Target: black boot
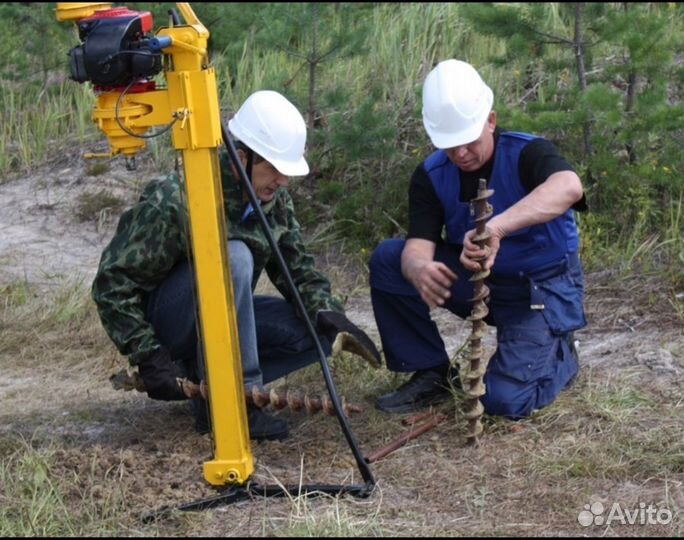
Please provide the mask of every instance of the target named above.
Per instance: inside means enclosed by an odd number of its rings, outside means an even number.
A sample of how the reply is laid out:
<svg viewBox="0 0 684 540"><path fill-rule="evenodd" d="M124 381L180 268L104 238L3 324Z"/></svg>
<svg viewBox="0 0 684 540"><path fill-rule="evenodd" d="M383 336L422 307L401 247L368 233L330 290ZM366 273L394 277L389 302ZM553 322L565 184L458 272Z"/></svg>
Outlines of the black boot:
<svg viewBox="0 0 684 540"><path fill-rule="evenodd" d="M437 368L417 371L395 391L380 397L375 402L376 408L386 412L395 413L405 413L413 411L443 402L450 397L450 389L448 368Z"/></svg>
<svg viewBox="0 0 684 540"><path fill-rule="evenodd" d="M275 417L264 412L262 409L250 404L247 407L247 411L250 435L251 440L285 440L289 435L288 424L283 420Z"/></svg>
<svg viewBox="0 0 684 540"><path fill-rule="evenodd" d="M255 440L285 440L289 435L289 430L286 422L276 418L266 413L261 409L253 405L247 405L247 411L250 439ZM211 432L211 423L206 402L201 398L192 399L192 406L195 419L195 423L196 431L201 434L205 434Z"/></svg>

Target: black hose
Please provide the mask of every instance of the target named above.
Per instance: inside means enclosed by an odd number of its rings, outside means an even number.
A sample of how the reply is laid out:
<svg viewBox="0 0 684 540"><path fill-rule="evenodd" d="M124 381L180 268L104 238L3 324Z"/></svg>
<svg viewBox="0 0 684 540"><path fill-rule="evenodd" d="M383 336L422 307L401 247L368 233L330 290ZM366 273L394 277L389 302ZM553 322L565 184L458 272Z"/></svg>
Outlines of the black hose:
<svg viewBox="0 0 684 540"><path fill-rule="evenodd" d="M173 26L180 26L181 24L181 20L176 9L168 9L168 14L170 17L171 22Z"/></svg>
<svg viewBox="0 0 684 540"><path fill-rule="evenodd" d="M317 333L309 317L297 288L292 278L286 263L278 246L274 239L269 225L259 203L252 185L238 156L235 146L225 126L221 125L223 139L233 163L248 194L251 203L259 219L270 246L277 259L280 268L286 279L287 283L297 307L302 314L308 330L314 340L319 356L319 360L323 373L326 385L343 432L355 458L362 477L367 484L366 488L370 490L375 484L375 480L367 462L363 456L355 440L342 409L324 352Z"/></svg>

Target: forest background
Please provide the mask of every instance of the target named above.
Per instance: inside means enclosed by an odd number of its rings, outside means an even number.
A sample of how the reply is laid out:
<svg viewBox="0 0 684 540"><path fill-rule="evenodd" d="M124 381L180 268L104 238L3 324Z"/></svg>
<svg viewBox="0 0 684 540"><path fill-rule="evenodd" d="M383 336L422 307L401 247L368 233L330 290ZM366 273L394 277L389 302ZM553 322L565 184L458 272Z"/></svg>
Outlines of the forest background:
<svg viewBox="0 0 684 540"><path fill-rule="evenodd" d="M406 187L413 169L432 149L422 126L420 92L425 76L439 60L458 57L475 65L493 89L500 127L536 133L553 140L583 178L591 211L579 216L585 265L628 262L647 251L651 260L682 263L681 220L684 119L683 6L679 3L400 4L356 3L258 3L228 4L198 3L194 8L211 33L211 59L217 69L222 112L228 118L255 89L274 89L286 95L304 112L309 128L310 175L297 183L294 193L310 204L298 204L303 225L319 228L315 241L347 241L364 258L380 239L405 232L407 213ZM0 180L54 157L55 141L85 147L97 137L90 119L94 97L90 87L67 80L67 51L76 43L73 25L55 23L52 3L8 3L0 6L0 24L6 25L1 51ZM155 167L164 172L174 164L168 139L161 137L150 142ZM158 26L167 25L170 3L138 3L130 7L151 11Z"/></svg>

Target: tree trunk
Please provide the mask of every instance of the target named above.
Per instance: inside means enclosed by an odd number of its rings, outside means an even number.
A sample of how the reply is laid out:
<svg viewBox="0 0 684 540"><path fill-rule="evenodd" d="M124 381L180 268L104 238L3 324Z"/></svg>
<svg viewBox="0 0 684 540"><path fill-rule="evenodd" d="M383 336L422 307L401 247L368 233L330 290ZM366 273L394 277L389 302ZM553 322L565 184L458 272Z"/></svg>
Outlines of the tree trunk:
<svg viewBox="0 0 684 540"><path fill-rule="evenodd" d="M627 79L627 86L625 98L625 117L629 122L634 106L635 96L636 88L635 88L637 76L630 58L629 57L625 60L630 64ZM628 156L628 160L630 164L636 163L636 154L633 143L629 140L625 145ZM626 13L629 9L629 3L625 2L623 4L623 8Z"/></svg>
<svg viewBox="0 0 684 540"><path fill-rule="evenodd" d="M586 93L587 84L586 79L586 71L584 59L584 51L582 29L582 19L584 7L584 3L575 3L574 45L577 71L580 89L582 94ZM585 159L588 160L591 158L593 151L591 140L592 131L591 120L587 119L583 125L583 139Z"/></svg>
<svg viewBox="0 0 684 540"><path fill-rule="evenodd" d="M317 13L318 7L316 3L311 3L311 23L312 27L311 48L310 54L308 59L309 65L308 114L308 127L309 133L313 133L316 110L315 107L315 83L316 85L315 72L317 63L319 59L317 53Z"/></svg>

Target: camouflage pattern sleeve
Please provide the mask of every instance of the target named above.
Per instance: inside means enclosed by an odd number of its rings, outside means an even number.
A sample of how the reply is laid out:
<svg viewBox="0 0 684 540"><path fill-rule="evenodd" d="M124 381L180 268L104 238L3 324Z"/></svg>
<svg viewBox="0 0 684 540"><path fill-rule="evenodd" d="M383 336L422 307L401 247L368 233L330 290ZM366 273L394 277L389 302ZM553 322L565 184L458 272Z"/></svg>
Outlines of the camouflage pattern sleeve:
<svg viewBox="0 0 684 540"><path fill-rule="evenodd" d="M131 364L136 364L159 345L152 327L144 318L144 301L147 294L157 286L172 267L182 258L186 257L186 240L185 213L182 201L182 189L177 176L171 175L164 179L154 181L147 185L139 202L120 216L115 235L102 254L98 270L92 286L92 296L96 304L105 331L123 355L128 355Z"/></svg>
<svg viewBox="0 0 684 540"><path fill-rule="evenodd" d="M315 269L313 256L307 252L301 233L301 228L295 217L293 202L289 194L285 191L282 203L273 208L275 220L280 224L284 224L284 232L279 235L278 242L280 249L309 316L315 321L316 313L321 310L344 311L342 302L331 293L331 286L327 277L320 271ZM266 270L269 277L285 299L292 303L292 296L288 288L287 283L278 265L276 257L272 256L267 263Z"/></svg>

